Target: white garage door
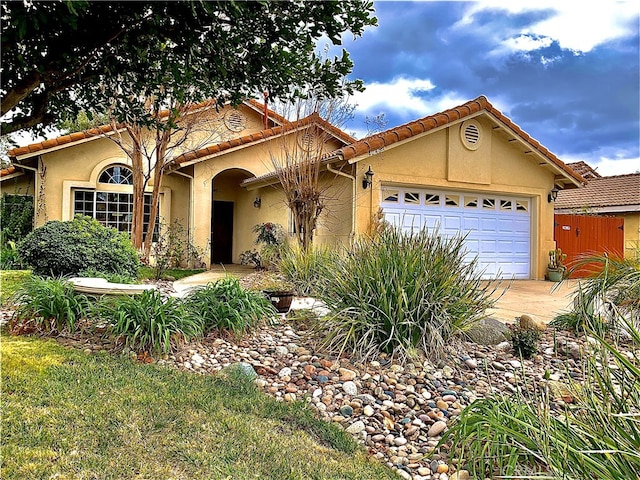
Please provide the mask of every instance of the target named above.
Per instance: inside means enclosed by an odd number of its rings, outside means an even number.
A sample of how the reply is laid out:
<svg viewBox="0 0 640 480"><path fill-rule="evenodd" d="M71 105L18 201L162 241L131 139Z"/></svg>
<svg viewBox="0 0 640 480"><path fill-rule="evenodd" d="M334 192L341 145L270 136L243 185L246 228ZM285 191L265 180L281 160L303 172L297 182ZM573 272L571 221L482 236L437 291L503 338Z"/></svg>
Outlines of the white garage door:
<svg viewBox="0 0 640 480"><path fill-rule="evenodd" d="M479 267L483 270L485 278L507 278L530 279L530 199L469 192L452 192L383 186L382 206L385 220L395 226L401 227L405 231L423 228L433 229L438 228L441 235L452 236L461 232L467 234L466 245L469 257L477 255L479 259Z"/></svg>

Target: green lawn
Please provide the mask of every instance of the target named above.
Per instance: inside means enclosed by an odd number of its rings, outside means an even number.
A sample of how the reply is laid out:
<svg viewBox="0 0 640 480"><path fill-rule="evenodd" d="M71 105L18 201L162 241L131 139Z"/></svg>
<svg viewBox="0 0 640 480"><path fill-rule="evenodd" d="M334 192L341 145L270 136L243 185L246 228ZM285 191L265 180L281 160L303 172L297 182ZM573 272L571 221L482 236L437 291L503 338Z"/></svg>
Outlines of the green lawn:
<svg viewBox="0 0 640 480"><path fill-rule="evenodd" d="M176 280L177 280L193 275L204 272L204 269L167 269L163 275L163 278L171 277ZM156 272L154 268L145 266L141 266L138 272L138 277L140 280L145 279L155 279Z"/></svg>
<svg viewBox="0 0 640 480"><path fill-rule="evenodd" d="M14 294L24 281L30 277L31 273L27 270L0 270L0 304L4 305L10 297Z"/></svg>
<svg viewBox="0 0 640 480"><path fill-rule="evenodd" d="M128 359L104 355L89 355L59 346L55 341L3 335L1 339L2 367L2 479L47 478L70 479L90 478L111 479L371 479L397 478L394 473L369 458L354 440L334 426L316 419L303 404L284 404L258 392L250 381L237 374L202 376L149 365L134 364Z"/></svg>

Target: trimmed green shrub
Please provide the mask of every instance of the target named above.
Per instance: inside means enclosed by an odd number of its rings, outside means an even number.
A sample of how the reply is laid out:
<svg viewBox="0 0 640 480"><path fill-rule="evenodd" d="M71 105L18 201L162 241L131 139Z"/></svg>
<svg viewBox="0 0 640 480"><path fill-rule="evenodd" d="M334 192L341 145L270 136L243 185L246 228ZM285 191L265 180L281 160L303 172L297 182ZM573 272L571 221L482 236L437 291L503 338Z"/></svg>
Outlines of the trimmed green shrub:
<svg viewBox="0 0 640 480"><path fill-rule="evenodd" d="M440 354L450 337L471 327L494 302L490 295L495 289L495 283L481 280L481 273L476 268L476 260L465 260L464 238L459 236L452 238L441 238L437 232L430 234L424 231L407 234L392 228L386 228L376 237L358 239L346 254L334 257L320 291L320 297L334 313L327 321L325 345L340 351L348 349L358 356L365 357L383 352L395 355L402 360L423 352L436 357Z"/></svg>
<svg viewBox="0 0 640 480"><path fill-rule="evenodd" d="M80 272L89 269L106 273L114 273L135 278L140 264L139 257L128 236L112 228L105 227L91 217L77 216L71 222L51 221L31 232L18 246L20 257L33 268L35 274L47 276L59 276L76 275Z"/></svg>
<svg viewBox="0 0 640 480"><path fill-rule="evenodd" d="M262 320L275 316L276 311L272 304L262 293L243 289L236 278L230 276L199 288L190 293L185 300L185 304L188 316L196 322L200 322L204 327L204 331L216 330L240 335L257 326Z"/></svg>
<svg viewBox="0 0 640 480"><path fill-rule="evenodd" d="M537 330L529 328L525 328L515 325L511 327L511 341L513 349L516 355L529 360L534 354L538 352L538 345L542 334Z"/></svg>
<svg viewBox="0 0 640 480"><path fill-rule="evenodd" d="M111 283L132 284L140 283L136 279L130 276L125 274L115 273L101 272L90 268L85 270L78 272L78 276L84 277L97 278L102 278L106 280Z"/></svg>
<svg viewBox="0 0 640 480"><path fill-rule="evenodd" d="M158 290L147 290L138 295L103 299L97 308L95 313L101 319L108 323L111 333L124 338L127 345L141 352L148 351L152 353L168 353L182 341L187 341L202 334L202 325L197 319L186 314L181 300L171 297L164 297Z"/></svg>
<svg viewBox="0 0 640 480"><path fill-rule="evenodd" d="M26 322L34 326L36 330L47 332L58 332L65 331L72 332L76 330L79 319L86 315L90 307L90 303L86 296L76 293L70 283L62 279L44 279L36 276L32 276L26 280L18 290L12 300L16 307L12 321L13 330L18 331L22 329L20 325Z"/></svg>

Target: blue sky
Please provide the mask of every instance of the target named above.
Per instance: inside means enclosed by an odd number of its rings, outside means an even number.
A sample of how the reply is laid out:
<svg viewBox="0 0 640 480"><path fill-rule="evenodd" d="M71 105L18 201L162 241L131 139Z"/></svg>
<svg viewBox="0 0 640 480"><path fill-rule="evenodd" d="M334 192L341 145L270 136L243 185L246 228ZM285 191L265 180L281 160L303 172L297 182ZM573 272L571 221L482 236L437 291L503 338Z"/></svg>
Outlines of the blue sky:
<svg viewBox="0 0 640 480"><path fill-rule="evenodd" d="M640 101L639 30L640 2L617 2L606 0L586 2L568 0L502 1L474 2L375 2L379 26L368 30L356 41L350 33L343 36L343 45L350 53L355 65L352 77L361 78L367 87L364 93L355 95L351 100L358 104L355 119L346 125L345 130L361 138L366 131L364 119L384 112L388 128L464 103L485 94L491 103L565 162L584 160L604 176L640 171Z"/></svg>

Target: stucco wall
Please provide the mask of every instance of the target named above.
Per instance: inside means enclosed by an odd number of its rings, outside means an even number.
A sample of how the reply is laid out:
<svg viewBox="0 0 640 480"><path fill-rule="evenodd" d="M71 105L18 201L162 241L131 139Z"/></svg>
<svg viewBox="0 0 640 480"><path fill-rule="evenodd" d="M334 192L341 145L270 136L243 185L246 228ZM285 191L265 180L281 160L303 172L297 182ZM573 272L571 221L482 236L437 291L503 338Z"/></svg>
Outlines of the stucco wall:
<svg viewBox="0 0 640 480"><path fill-rule="evenodd" d="M625 246L625 257L631 259L636 259L640 260L640 212L632 212L620 215L620 216L624 218Z"/></svg>
<svg viewBox="0 0 640 480"><path fill-rule="evenodd" d="M5 179L0 183L0 195L34 195L35 189L35 183L31 171L29 173Z"/></svg>
<svg viewBox="0 0 640 480"><path fill-rule="evenodd" d="M357 195L357 232L368 232L371 219L381 204L381 184L392 184L402 186L426 186L454 190L504 194L531 198L531 211L532 221L531 230L532 278L543 279L546 271L548 250L554 249L553 230L553 205L547 202L547 194L554 186L554 173L540 166L537 158L523 153L521 148L511 144L499 130L493 130L486 120L478 119L484 139L476 150L463 149L460 133L461 124L454 124L447 128L425 135L419 136L359 161L357 165L358 184ZM370 165L374 173L372 189L363 190L360 184L364 173Z"/></svg>

